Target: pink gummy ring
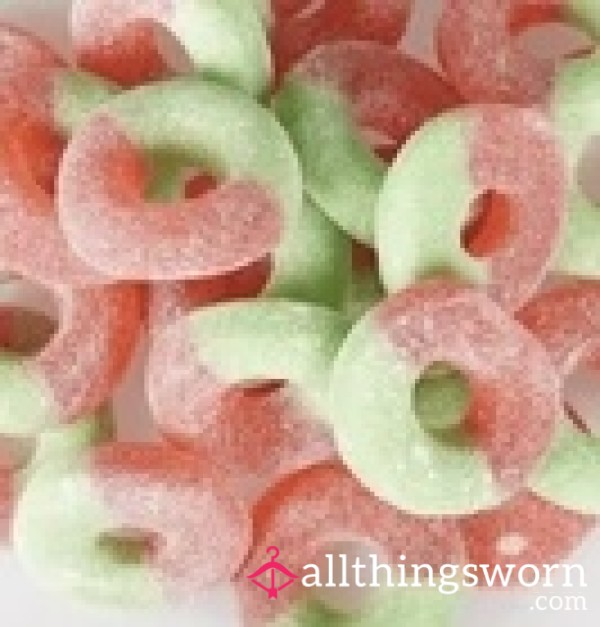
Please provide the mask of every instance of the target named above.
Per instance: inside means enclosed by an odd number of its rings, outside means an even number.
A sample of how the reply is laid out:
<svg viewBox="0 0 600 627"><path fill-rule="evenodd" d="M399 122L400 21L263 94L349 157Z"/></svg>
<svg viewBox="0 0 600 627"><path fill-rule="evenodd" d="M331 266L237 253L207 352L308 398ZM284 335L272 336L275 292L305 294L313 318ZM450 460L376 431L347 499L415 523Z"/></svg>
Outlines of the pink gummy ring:
<svg viewBox="0 0 600 627"><path fill-rule="evenodd" d="M445 563L461 563L464 551L458 523L452 518L428 518L411 516L379 500L339 463L331 463L314 467L293 475L276 486L255 509L255 543L250 556L238 580L238 588L243 605L250 616L265 618L283 610L286 605L294 602L302 592L302 586L291 586L281 591L276 605L257 595L248 578L264 563L268 546L280 547L282 560L290 571L302 577L304 564L323 556L332 545L345 542L362 544L373 553L378 553L382 563L397 563L402 554L409 569L411 564L427 564L435 571Z"/></svg>
<svg viewBox="0 0 600 627"><path fill-rule="evenodd" d="M234 575L249 550L251 525L247 510L234 499L210 473L206 461L161 444L114 443L101 446L90 453L90 473L93 483L100 492L116 528L138 529L150 535L148 562L164 585L167 596L192 595L212 584L226 581Z"/></svg>
<svg viewBox="0 0 600 627"><path fill-rule="evenodd" d="M500 102L518 104L529 104L541 102L551 86L556 69L556 62L537 57L515 38L524 29L533 25L554 22L577 24L581 21L574 3L570 0L482 0L475 3L470 0L449 0L445 3L437 34L438 52L440 61L450 81L466 99L472 102Z"/></svg>
<svg viewBox="0 0 600 627"><path fill-rule="evenodd" d="M335 437L343 460L372 492L403 509L422 514L465 514L494 506L519 491L550 445L560 411L560 381L542 345L482 292L451 280L427 281L394 294L370 311L348 336L334 364L331 386L331 411ZM449 390L435 417L452 419L443 429L425 423L416 398L432 367L453 375L435 379L427 387L432 394L436 389Z"/></svg>
<svg viewBox="0 0 600 627"><path fill-rule="evenodd" d="M379 0L375 3L371 0L327 0L317 3L306 0L276 0L273 4L274 23L272 35L272 45L277 77L282 76L293 64L318 45L337 41L350 40L374 41L393 46L397 44L406 29L412 7L412 0Z"/></svg>
<svg viewBox="0 0 600 627"><path fill-rule="evenodd" d="M59 203L62 220L70 242L76 241L78 251L87 250L86 258L116 279L135 280L164 280L208 277L229 272L265 257L278 244L280 229L277 204L263 188L251 182L237 181L226 182L200 198L164 204L146 202L144 194L149 174L149 166L138 146L128 138L127 131L107 115L102 114L94 117L72 140L63 159L59 187Z"/></svg>
<svg viewBox="0 0 600 627"><path fill-rule="evenodd" d="M21 359L8 353L1 356L6 386L2 392L6 407L0 416L0 431L12 435L35 435L58 422L74 420L81 415L95 411L108 399L128 363L136 343L142 317L143 295L141 288L131 285L79 288L48 286L59 301L59 317L57 331L38 353Z"/></svg>

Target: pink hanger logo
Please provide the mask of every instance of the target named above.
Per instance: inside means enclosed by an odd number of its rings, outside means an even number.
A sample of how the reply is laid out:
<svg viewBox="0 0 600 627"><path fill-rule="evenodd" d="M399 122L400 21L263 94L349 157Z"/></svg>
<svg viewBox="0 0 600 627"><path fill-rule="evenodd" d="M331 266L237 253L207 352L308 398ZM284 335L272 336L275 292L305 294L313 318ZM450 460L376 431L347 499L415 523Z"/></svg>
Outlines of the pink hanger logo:
<svg viewBox="0 0 600 627"><path fill-rule="evenodd" d="M272 546L267 549L267 554L271 554L271 560L260 567L257 571L252 574L247 576L254 584L263 590L268 593L268 599L277 599L280 592L292 584L298 577L283 565L276 561L280 554L279 548ZM270 586L268 587L258 580L265 574L270 572ZM275 577L277 572L287 579L279 586L275 585Z"/></svg>

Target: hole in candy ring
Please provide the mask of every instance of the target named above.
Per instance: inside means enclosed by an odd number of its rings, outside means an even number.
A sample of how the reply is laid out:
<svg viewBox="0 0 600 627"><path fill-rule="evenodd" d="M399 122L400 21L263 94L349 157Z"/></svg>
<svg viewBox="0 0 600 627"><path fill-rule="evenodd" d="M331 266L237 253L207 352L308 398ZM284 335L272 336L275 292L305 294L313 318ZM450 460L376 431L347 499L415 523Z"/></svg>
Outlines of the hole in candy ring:
<svg viewBox="0 0 600 627"><path fill-rule="evenodd" d="M600 163L600 136L592 136L587 142L581 155L577 168L577 182L582 192L589 201L596 205L600 205L600 180L598 174Z"/></svg>
<svg viewBox="0 0 600 627"><path fill-rule="evenodd" d="M470 405L471 391L467 377L450 365L442 363L434 363L425 369L417 381L413 391L413 406L415 414L421 425L429 434L443 441L459 439L462 432L463 421Z"/></svg>
<svg viewBox="0 0 600 627"><path fill-rule="evenodd" d="M149 558L156 554L156 549L160 540L158 534L134 528L126 527L101 532L97 540L98 547L102 550L106 552L108 557L114 559L122 564L141 564L148 561Z"/></svg>
<svg viewBox="0 0 600 627"><path fill-rule="evenodd" d="M506 195L493 190L488 190L478 196L471 206L470 218L463 228L461 235L462 248L472 256L478 259L488 257L505 247L510 237L512 228L511 221L511 199Z"/></svg>

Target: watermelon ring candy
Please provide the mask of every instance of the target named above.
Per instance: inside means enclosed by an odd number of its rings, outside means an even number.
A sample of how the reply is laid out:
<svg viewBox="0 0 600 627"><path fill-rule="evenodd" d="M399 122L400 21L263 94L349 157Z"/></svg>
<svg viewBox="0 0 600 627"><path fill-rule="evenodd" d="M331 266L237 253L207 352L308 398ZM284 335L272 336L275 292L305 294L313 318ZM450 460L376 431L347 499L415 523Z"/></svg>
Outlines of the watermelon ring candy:
<svg viewBox="0 0 600 627"><path fill-rule="evenodd" d="M327 390L330 367L347 331L347 323L341 315L324 307L279 299L260 299L224 303L194 310L167 327L153 338L147 369L147 392L156 422L162 432L176 438L198 438L216 420L215 411L219 409L223 398L232 388L267 382L288 381L306 412L317 420L327 422Z"/></svg>
<svg viewBox="0 0 600 627"><path fill-rule="evenodd" d="M464 550L458 524L452 519L416 517L401 511L379 500L339 463L330 463L313 467L288 478L274 488L257 507L255 516L256 542L249 559L238 579L238 590L247 614L254 619L274 618L277 614L306 603L306 592L301 585L291 586L281 591L277 604L270 603L266 597L256 595L254 587L247 579L263 564L269 546L280 547L285 556L285 564L295 575L304 576L303 566L329 552L327 548L338 543L355 543L364 545L380 556L380 562L394 564L404 554L408 574L412 564L429 564L434 572L445 563L460 563Z"/></svg>
<svg viewBox="0 0 600 627"><path fill-rule="evenodd" d="M280 248L285 249L300 211L301 195L300 174L295 156L283 131L269 112L245 97L225 87L191 80L173 80L136 89L116 97L95 113L74 135L64 155L58 185L59 215L68 240L77 254L98 271L118 279L141 280L167 280L208 277L231 271L262 258L280 244L280 206L283 212L284 231ZM143 197L152 167L160 169L168 159L172 168L199 166L226 179L217 188L198 199L150 205ZM239 150L231 150L230 128L238 128ZM194 115L180 115L187 110L194 111ZM141 108L148 114L139 116Z"/></svg>
<svg viewBox="0 0 600 627"><path fill-rule="evenodd" d="M185 51L195 69L206 77L217 78L251 94L260 95L269 84L271 72L271 59L267 38L264 10L255 0L75 0L72 5L71 22L71 34L78 63L81 67L125 86L131 86L165 77L169 73L168 64L161 52L159 43L161 27L171 33Z"/></svg>
<svg viewBox="0 0 600 627"><path fill-rule="evenodd" d="M517 39L517 35L529 27L551 22L569 24L582 28L597 40L600 35L600 12L594 0L484 0L474 3L469 0L448 0L445 4L437 32L438 56L449 80L469 102L501 102L517 104L539 103L550 91L556 72L556 64L553 60L537 57Z"/></svg>
<svg viewBox="0 0 600 627"><path fill-rule="evenodd" d="M544 344L557 367L565 378L574 371L579 364L598 353L600 345L600 282L580 279L567 282L545 292L534 299L518 314L518 320ZM600 438L583 432L563 418L560 430L548 454L530 481L531 489L544 498L563 507L589 514L600 514L600 488L597 477L600 466Z"/></svg>
<svg viewBox="0 0 600 627"><path fill-rule="evenodd" d="M553 261L563 225L565 197L565 168L558 143L550 126L539 113L506 105L481 105L443 114L425 124L402 148L388 173L379 197L376 215L377 231L377 247L384 284L391 293L431 274L448 272L485 286L490 296L505 308L513 311L526 301L540 285ZM483 258L470 252L462 241L463 232L473 219L494 227L493 237L488 237L488 249ZM473 215L472 203L493 191L497 200L490 205L505 210L499 215Z"/></svg>
<svg viewBox="0 0 600 627"><path fill-rule="evenodd" d="M368 0L326 0L317 4L306 0L272 0L273 21L272 40L273 55L277 77L281 76L291 68L295 62L321 44L350 40L379 42L391 46L395 46L406 29L412 6L412 0L382 0L375 2Z"/></svg>
<svg viewBox="0 0 600 627"><path fill-rule="evenodd" d="M250 538L250 521L245 510L235 502L207 472L200 461L163 445L118 443L103 445L83 456L77 464L33 478L25 490L18 508L15 525L15 543L17 551L25 566L42 581L76 597L126 605L159 603L196 593L214 583L225 581L235 573L248 550ZM131 529L143 532L137 543L132 541ZM47 543L48 533L56 540L52 543ZM73 506L64 508L65 499Z"/></svg>
<svg viewBox="0 0 600 627"><path fill-rule="evenodd" d="M74 420L80 415L96 410L108 397L119 380L135 346L141 322L142 292L136 286L116 286L77 288L48 286L59 301L59 319L57 332L37 354L23 358L5 351L0 356L0 371L3 384L1 393L0 433L11 436L34 436L57 424Z"/></svg>
<svg viewBox="0 0 600 627"><path fill-rule="evenodd" d="M559 412L559 379L543 347L481 292L451 281L430 281L397 293L369 312L350 334L336 358L331 379L330 412L339 453L351 469L376 495L404 510L421 514L465 514L495 506L519 490L550 444ZM431 381L425 377L435 367L449 371L448 375Z"/></svg>
<svg viewBox="0 0 600 627"><path fill-rule="evenodd" d="M274 110L291 136L302 164L307 194L340 228L362 243L373 245L374 233L374 209L385 171L385 164L374 152L373 148L381 147L384 155L394 154L398 146L429 117L457 104L457 95L431 69L391 47L370 42L344 41L320 46L305 56L288 75L273 102Z"/></svg>

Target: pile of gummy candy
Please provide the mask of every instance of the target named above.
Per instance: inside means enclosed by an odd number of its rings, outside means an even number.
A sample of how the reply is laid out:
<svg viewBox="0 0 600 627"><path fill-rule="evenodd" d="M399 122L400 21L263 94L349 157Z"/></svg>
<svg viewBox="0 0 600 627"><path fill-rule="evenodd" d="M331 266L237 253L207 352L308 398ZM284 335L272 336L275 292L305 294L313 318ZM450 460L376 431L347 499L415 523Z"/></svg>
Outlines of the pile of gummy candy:
<svg viewBox="0 0 600 627"><path fill-rule="evenodd" d="M414 3L409 0L74 0L71 11L71 63L34 35L7 23L0 26L0 267L7 282L17 278L53 295L55 321L8 301L0 309L1 514L6 542L39 582L82 600L130 605L182 602L221 582L234 585L246 625L378 625L410 624L435 627L449 623L448 598L424 589L393 591L352 610L328 607L299 584L281 586L275 601L249 580L279 551L287 572L297 574L331 543L351 540L375 547L382 555L439 570L443 564L544 565L568 558L595 525L600 509L600 442L569 391L578 375L600 379L600 211L582 179L580 166L600 131L600 61L592 44L600 38L600 4L573 0L446 0L435 33L440 72L399 50ZM109 407L140 350L146 379L142 397L159 435L148 441L125 442ZM550 22L572 24L593 42L557 62L534 55L521 36L528 28ZM178 69L166 49L166 35L186 62Z"/></svg>

